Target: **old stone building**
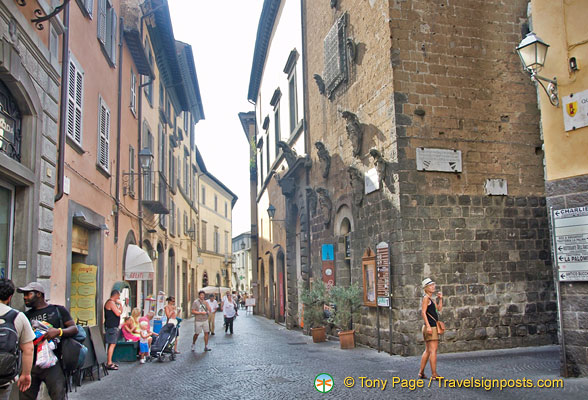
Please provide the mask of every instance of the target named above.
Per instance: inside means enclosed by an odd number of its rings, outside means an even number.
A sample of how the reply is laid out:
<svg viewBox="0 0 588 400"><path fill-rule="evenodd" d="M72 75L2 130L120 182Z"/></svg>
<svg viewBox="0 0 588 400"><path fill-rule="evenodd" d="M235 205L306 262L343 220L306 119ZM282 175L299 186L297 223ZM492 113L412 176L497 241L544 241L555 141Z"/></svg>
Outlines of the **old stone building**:
<svg viewBox="0 0 588 400"><path fill-rule="evenodd" d="M304 194L310 217L310 259L301 269L311 268L311 279L321 279L321 251L324 245L334 245L336 284L346 285L353 281L363 285L368 277L362 269L362 254L382 242L389 243L391 266L391 309L380 307L380 333L382 348L396 354L416 354L422 348L421 321L419 310L422 278L431 276L444 294L445 309L442 315L448 326L443 346L444 351L455 351L546 344L556 341L556 305L551 273L549 233L543 181L543 150L538 128L539 116L534 88L523 74L514 49L521 39L521 26L526 18L527 2L469 1L460 3L419 1L357 2L342 0L335 2L303 2L304 47L307 100L305 118L311 145L310 187L297 186L295 196ZM365 307L355 326L357 340L375 347L377 343L375 292L365 296L373 306ZM295 268L289 255L287 269Z"/></svg>

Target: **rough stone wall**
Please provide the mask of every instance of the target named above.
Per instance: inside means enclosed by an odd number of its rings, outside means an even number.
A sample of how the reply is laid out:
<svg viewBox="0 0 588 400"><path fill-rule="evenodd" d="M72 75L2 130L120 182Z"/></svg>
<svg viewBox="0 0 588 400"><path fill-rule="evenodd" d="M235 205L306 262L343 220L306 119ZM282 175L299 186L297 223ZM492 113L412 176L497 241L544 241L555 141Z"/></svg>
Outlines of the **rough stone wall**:
<svg viewBox="0 0 588 400"><path fill-rule="evenodd" d="M29 180L17 172L7 180L15 179L21 187L15 191L15 217L13 251L12 279L19 285L35 279L44 284L48 299L50 295L50 278L52 274L52 233L54 229L54 191L56 180L57 146L58 135L60 67L57 60L53 59L42 39L43 33L35 29L26 16L32 9L18 6L15 2L8 2L0 7L0 77L9 88L19 104L20 110L23 118L21 152L21 164L27 172L34 173L34 182L22 183ZM26 270L20 268L15 260L26 260ZM21 300L15 299L15 306L22 306ZM49 22L45 22L45 33L49 28Z"/></svg>
<svg viewBox="0 0 588 400"><path fill-rule="evenodd" d="M442 351L458 351L554 343L556 339L556 306L553 286L541 150L535 90L522 71L514 49L520 40L520 25L526 14L526 1L463 1L458 3L396 0L388 2L386 11L381 8L385 2L339 1L336 10L327 5L306 4L309 89L309 129L312 143L321 139L333 156L329 178L323 179L318 168L312 167L311 185L328 188L333 203L332 222L341 204L351 207L355 230L350 234L352 253L351 268L352 282L362 283L361 254L381 241L390 242L393 279L392 353L416 354L422 350L421 319L418 309L422 293L419 282L426 276L434 277L445 296L445 319L449 324ZM349 12L349 32L359 44L359 62L350 69L349 81L336 91L331 100L319 95L311 76L323 69L323 40L333 21L344 12ZM351 184L345 168L353 162L363 172L374 167L373 160L365 154L372 146L380 149L389 163L385 188L365 196L360 206L353 204ZM459 174L416 171L416 147L457 149L462 151L463 172ZM320 246L325 243L340 243L333 222L326 227L323 209L311 221L313 275L320 278ZM349 110L357 114L366 131L360 156L354 160L344 124L337 111ZM361 321L355 325L358 342L376 346L376 310L363 308ZM500 178L508 181L508 196L490 197L483 193L486 178ZM388 311L380 315L382 348L387 351L390 345ZM312 162L318 164L315 150Z"/></svg>
<svg viewBox="0 0 588 400"><path fill-rule="evenodd" d="M588 375L588 353L586 349L586 345L588 334L588 282L569 282L560 284L561 304L563 318L562 319L568 373L573 376L580 375L584 376ZM557 209L588 206L588 176L579 176L571 178L546 182L547 206ZM558 280L554 273L554 283Z"/></svg>

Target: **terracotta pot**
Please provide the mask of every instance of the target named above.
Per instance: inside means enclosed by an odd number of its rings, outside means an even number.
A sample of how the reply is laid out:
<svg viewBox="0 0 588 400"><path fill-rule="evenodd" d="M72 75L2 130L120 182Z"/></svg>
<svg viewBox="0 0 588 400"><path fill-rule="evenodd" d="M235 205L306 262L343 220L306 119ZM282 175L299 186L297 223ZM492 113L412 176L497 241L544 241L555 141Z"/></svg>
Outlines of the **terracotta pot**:
<svg viewBox="0 0 588 400"><path fill-rule="evenodd" d="M325 342L326 340L326 328L324 327L320 327L316 328L312 328L310 329L314 343Z"/></svg>
<svg viewBox="0 0 588 400"><path fill-rule="evenodd" d="M347 331L340 331L338 334L340 341L340 348L343 349L350 349L355 348L354 334L354 330L351 330Z"/></svg>

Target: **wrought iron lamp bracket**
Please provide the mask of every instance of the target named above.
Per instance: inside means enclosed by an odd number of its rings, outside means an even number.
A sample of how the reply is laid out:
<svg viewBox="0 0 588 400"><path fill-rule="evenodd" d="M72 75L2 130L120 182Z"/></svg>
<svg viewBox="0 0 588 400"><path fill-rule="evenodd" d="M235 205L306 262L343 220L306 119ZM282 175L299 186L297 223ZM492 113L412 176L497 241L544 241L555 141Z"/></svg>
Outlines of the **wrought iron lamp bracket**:
<svg viewBox="0 0 588 400"><path fill-rule="evenodd" d="M41 9L35 9L33 14L37 17L32 19L31 18L31 22L35 24L36 28L43 31L44 27L42 23L49 20L61 12L64 8L69 2L71 0L63 0L63 3L60 5L55 7L53 11L49 14L47 14ZM26 0L17 0L17 4L22 7L26 6Z"/></svg>

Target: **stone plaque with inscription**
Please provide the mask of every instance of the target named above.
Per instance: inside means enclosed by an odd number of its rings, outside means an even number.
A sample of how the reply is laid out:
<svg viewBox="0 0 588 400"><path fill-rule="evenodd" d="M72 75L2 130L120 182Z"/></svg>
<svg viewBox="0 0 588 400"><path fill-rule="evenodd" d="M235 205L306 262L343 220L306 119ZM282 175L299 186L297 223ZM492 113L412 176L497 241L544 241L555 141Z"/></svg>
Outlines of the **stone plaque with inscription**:
<svg viewBox="0 0 588 400"><path fill-rule="evenodd" d="M416 149L416 158L417 170L422 171L429 171L452 172L457 173L462 171L462 162L461 151L457 150L449 149L425 148L421 147Z"/></svg>

